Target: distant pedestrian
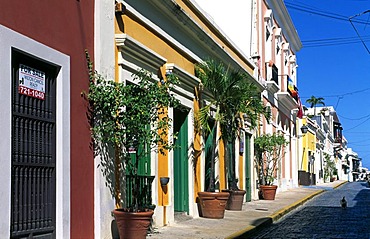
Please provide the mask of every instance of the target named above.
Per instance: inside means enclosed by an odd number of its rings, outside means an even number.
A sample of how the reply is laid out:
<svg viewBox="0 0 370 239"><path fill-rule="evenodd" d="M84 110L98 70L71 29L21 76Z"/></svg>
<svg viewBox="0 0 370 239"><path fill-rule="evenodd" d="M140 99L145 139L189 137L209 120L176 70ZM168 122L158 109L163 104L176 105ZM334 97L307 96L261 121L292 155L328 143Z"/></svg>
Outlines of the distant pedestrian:
<svg viewBox="0 0 370 239"><path fill-rule="evenodd" d="M345 196L343 196L343 197L340 201L341 206L344 210L347 206L347 202L345 198Z"/></svg>

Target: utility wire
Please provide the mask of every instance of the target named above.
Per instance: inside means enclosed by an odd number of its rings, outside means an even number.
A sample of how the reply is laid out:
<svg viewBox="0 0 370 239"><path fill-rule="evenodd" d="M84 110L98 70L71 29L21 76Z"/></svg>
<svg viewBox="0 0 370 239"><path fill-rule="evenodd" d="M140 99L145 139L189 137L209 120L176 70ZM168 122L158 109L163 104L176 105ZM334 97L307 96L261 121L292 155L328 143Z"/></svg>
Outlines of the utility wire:
<svg viewBox="0 0 370 239"><path fill-rule="evenodd" d="M318 47L323 46L340 45L358 43L362 43L362 41L356 37L351 37L345 38L341 37L343 38L339 38L333 39L334 38L324 39L310 40L302 41L302 43L304 46L305 47ZM367 37L363 37L363 41L368 42L370 41L370 36L365 36Z"/></svg>
<svg viewBox="0 0 370 239"><path fill-rule="evenodd" d="M285 2L286 7L292 9L299 11L308 13L320 16L343 21L348 22L348 16L346 16L334 13L328 12L314 8L311 7L310 10L307 6L305 7L301 6L297 4ZM353 22L366 25L369 23L366 21L358 19L354 19Z"/></svg>
<svg viewBox="0 0 370 239"><path fill-rule="evenodd" d="M340 100L344 98L343 96L339 96L336 104L334 108L336 110L336 112L340 101Z"/></svg>
<svg viewBox="0 0 370 239"><path fill-rule="evenodd" d="M368 11L358 14L349 18L346 16L325 11L320 10L316 8L311 7L306 4L300 5L286 2L285 4L288 8L296 10L329 18L348 22L349 21L354 29L357 35L358 39L353 37L345 38L330 39L316 40L311 40L306 43L303 40L302 43L305 48L312 47L317 47L348 44L358 43L362 43L368 52L370 52L365 43L365 41L370 41L370 37L361 37L361 36L356 28L353 23L364 24L365 28L369 23L368 18L366 21L359 19L353 19L356 17L364 14L368 12Z"/></svg>
<svg viewBox="0 0 370 239"><path fill-rule="evenodd" d="M322 39L306 40L302 40L303 43L308 43L325 42L330 42L347 41L358 40L357 37L340 37L336 38L332 38ZM363 37L369 39L370 39L370 35L366 35L366 36Z"/></svg>
<svg viewBox="0 0 370 239"><path fill-rule="evenodd" d="M364 92L370 90L370 87L363 89L354 91L341 94L332 95L322 96L320 97L327 98L343 97L345 96L352 95ZM300 97L303 99L309 98L311 97Z"/></svg>
<svg viewBox="0 0 370 239"><path fill-rule="evenodd" d="M337 114L339 117L344 119L353 121L362 120L362 119L370 117L370 114L368 114L368 115L357 118L348 118L337 113Z"/></svg>
<svg viewBox="0 0 370 239"><path fill-rule="evenodd" d="M370 115L367 119L355 126L351 128L343 130L346 132L350 130L354 129L362 125L368 121L370 120Z"/></svg>
<svg viewBox="0 0 370 239"><path fill-rule="evenodd" d="M370 54L370 52L363 39L359 33L357 29L354 25L352 19L354 18L370 12L370 10L366 10L368 11L365 11L361 13L355 15L349 18L349 20L351 24L357 35L363 44L363 45L369 54ZM367 24L365 26L369 23L367 21Z"/></svg>
<svg viewBox="0 0 370 239"><path fill-rule="evenodd" d="M341 96L343 97L344 96L351 95L364 92L370 90L370 87L364 89L353 91L354 92L349 92L339 95L335 95L339 97Z"/></svg>
<svg viewBox="0 0 370 239"><path fill-rule="evenodd" d="M325 46L345 44L359 43L361 42L369 53L370 52L365 43L365 42L370 40L369 36L361 37L358 31L354 25L354 23L359 24L364 24L365 29L369 23L369 18L365 21L358 19L354 19L354 18L364 14L370 12L369 10L363 12L351 17L349 17L333 13L323 11L316 8L313 8L304 3L305 7L292 3L285 2L286 7L292 9L329 18L333 19L347 22L349 21L354 29L357 35L358 39L353 37L345 38L324 39L318 40L302 41L303 47L312 47ZM339 97L338 100L337 105L342 98L346 95L349 95L362 92L368 90L369 88L363 90L347 93L340 95L326 96L329 97ZM366 120L355 126L349 129L344 130L348 131L356 128L370 120L370 115L368 115L360 119L366 118Z"/></svg>
<svg viewBox="0 0 370 239"><path fill-rule="evenodd" d="M366 139L366 140L357 141L353 141L347 142L352 145L363 146L370 146L370 143L362 144L365 142L370 141L370 139Z"/></svg>
<svg viewBox="0 0 370 239"><path fill-rule="evenodd" d="M362 132L356 131L352 132L347 132L346 135L351 134L360 134L365 135L366 134L370 134L370 132L368 132L360 131Z"/></svg>

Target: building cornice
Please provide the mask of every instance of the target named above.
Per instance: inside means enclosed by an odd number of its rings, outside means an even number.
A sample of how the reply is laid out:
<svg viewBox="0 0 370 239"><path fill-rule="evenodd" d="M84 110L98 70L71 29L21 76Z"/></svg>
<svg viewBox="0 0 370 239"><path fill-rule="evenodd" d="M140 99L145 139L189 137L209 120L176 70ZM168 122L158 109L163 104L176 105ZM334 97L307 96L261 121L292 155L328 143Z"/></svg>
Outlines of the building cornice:
<svg viewBox="0 0 370 239"><path fill-rule="evenodd" d="M291 48L294 53L298 52L302 47L302 43L300 39L296 29L294 25L283 1L284 0L266 0L266 1L268 5L273 11L274 17L278 22L283 31L284 35L287 39L290 44Z"/></svg>
<svg viewBox="0 0 370 239"><path fill-rule="evenodd" d="M116 34L115 37L116 45L120 52L124 52L125 54L130 56L145 66L146 69L152 72L157 72L160 67L164 65L167 60L158 54L128 35L126 34ZM119 57L119 64L123 64L120 59Z"/></svg>

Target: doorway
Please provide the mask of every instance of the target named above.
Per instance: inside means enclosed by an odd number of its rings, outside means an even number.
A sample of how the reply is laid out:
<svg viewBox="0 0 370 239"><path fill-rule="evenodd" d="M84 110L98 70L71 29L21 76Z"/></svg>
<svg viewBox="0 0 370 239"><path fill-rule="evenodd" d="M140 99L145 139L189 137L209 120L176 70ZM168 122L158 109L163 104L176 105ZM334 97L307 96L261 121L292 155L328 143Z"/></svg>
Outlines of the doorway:
<svg viewBox="0 0 370 239"><path fill-rule="evenodd" d="M12 144L11 155L11 223L10 232L11 238L55 238L56 198L56 104L56 77L59 71L59 67L12 48L12 133L11 140Z"/></svg>
<svg viewBox="0 0 370 239"><path fill-rule="evenodd" d="M188 171L189 167L188 146L188 116L189 112L184 110L174 109L174 133L178 133L175 143L176 146L174 150L174 208L175 212L184 212L189 213L189 190Z"/></svg>

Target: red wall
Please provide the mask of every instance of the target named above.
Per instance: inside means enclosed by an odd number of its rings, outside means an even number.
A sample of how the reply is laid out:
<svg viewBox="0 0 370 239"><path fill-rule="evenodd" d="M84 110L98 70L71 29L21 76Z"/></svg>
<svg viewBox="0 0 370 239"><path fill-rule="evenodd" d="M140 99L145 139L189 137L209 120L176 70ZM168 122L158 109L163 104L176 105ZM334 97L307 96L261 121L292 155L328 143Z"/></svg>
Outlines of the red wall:
<svg viewBox="0 0 370 239"><path fill-rule="evenodd" d="M70 56L71 64L71 147L71 216L70 220L71 230L71 238L94 238L94 169L93 154L89 146L90 142L90 136L89 127L86 117L86 103L81 96L81 92L87 89L88 85L88 77L84 52L85 48L89 50L91 56L94 56L94 0L50 0L18 1L0 0L0 24L16 31L63 53Z"/></svg>

